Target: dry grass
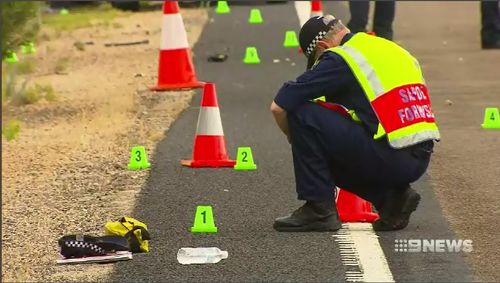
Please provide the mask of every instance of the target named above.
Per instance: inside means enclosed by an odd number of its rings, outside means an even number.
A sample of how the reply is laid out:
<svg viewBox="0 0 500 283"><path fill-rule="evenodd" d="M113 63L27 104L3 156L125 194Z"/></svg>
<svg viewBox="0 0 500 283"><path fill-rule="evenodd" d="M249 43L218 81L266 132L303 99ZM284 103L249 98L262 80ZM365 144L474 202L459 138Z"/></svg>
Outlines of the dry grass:
<svg viewBox="0 0 500 283"><path fill-rule="evenodd" d="M88 38L96 34L95 27L74 30L70 37L64 32L60 39L54 38L38 47L43 51L51 47L50 60L45 61L44 52L36 55L42 67L34 73L34 81L41 86L54 85L57 89L56 102L27 105L13 109L6 107L2 118L23 117L23 127L18 138L9 142L2 140L3 153L2 158L2 281L105 281L113 265L56 266L54 262L58 255L57 239L65 234L75 233L102 234L104 223L130 213L146 179L148 171L127 171L127 166L131 145L144 144L154 167L153 153L155 144L179 113L188 106L193 92L176 92L154 93L147 91L147 86L154 83L156 70L157 50L149 46L118 48L107 48L102 45L104 40L121 40L123 31L137 31L136 22L149 31L156 30L162 11L135 14L123 19L115 18L124 28L99 29L99 37L92 39L101 44L87 47L85 52L79 52L72 46L75 37ZM200 21L191 22L190 42L196 41L207 15L202 11L185 11ZM153 46L159 46L159 33L152 32L147 36ZM45 87L44 100L51 100L51 91ZM51 74L55 70L67 72L64 76ZM139 72L150 74L139 78L133 75ZM141 29L140 38L146 33Z"/></svg>
<svg viewBox="0 0 500 283"><path fill-rule="evenodd" d="M57 74L63 74L67 72L69 65L70 59L66 57L64 58L62 58L58 59L56 64L54 68L54 72Z"/></svg>

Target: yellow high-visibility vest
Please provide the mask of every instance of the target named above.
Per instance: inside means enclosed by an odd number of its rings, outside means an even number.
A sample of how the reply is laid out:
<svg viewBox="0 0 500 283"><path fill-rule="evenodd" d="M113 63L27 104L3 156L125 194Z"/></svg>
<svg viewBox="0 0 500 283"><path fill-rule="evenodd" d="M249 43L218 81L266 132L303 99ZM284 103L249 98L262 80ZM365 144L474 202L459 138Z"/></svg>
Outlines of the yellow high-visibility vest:
<svg viewBox="0 0 500 283"><path fill-rule="evenodd" d="M427 88L418 62L409 52L391 41L363 33L357 33L344 44L327 50L338 54L345 60L361 86L379 121L378 130L374 137L376 139L386 135L389 143L394 148L404 148L428 140L439 140L440 134L431 107L431 103Z"/></svg>

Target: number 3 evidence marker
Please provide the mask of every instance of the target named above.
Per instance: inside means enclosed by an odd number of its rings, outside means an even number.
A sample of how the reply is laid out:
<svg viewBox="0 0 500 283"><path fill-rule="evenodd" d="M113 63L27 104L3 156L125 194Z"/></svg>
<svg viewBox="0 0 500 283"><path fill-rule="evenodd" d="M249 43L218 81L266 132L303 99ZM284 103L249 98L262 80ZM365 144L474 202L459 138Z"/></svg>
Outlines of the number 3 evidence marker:
<svg viewBox="0 0 500 283"><path fill-rule="evenodd" d="M130 170L148 169L151 165L148 161L147 155L144 146L135 146L131 149L130 160L128 166L129 171Z"/></svg>

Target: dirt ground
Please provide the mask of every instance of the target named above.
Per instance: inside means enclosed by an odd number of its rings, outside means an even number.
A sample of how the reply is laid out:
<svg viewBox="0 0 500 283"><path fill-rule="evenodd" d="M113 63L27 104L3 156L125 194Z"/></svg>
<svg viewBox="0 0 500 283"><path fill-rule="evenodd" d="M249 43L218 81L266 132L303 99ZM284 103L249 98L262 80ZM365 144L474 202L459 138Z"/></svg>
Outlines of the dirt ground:
<svg viewBox="0 0 500 283"><path fill-rule="evenodd" d="M129 16L115 19L111 28L91 27L62 33L60 37L39 43L36 58L37 69L32 75L32 83L51 84L60 99L56 102L44 102L18 107L7 107L3 109L2 121L17 118L23 123L18 139L8 142L2 137L2 281L103 281L112 269L112 265L64 266L54 265L59 253L57 239L66 234L82 233L100 235L104 233L103 226L106 221L116 220L125 215L130 215L148 171L127 171L131 145L144 145L151 159L157 141L164 138L165 133L178 114L188 106L194 91L153 93L147 89L156 83L158 53L161 30L161 11L135 13ZM181 9L191 47L196 42L207 19L206 9ZM136 41L149 39L150 44L118 47L105 47L104 43ZM55 75L54 70L60 60L67 60L67 70ZM94 45L86 45L84 51L77 50L73 45L76 41L86 42L93 41Z"/></svg>
<svg viewBox="0 0 500 283"><path fill-rule="evenodd" d="M410 49L420 61L433 99L433 109L436 114L443 140L437 145L429 171L433 185L444 212L457 234L458 239L473 239L474 251L467 256L467 260L473 264L476 278L480 280L498 282L500 278L500 270L497 265L500 261L498 231L500 224L499 200L500 196L500 156L498 152L500 141L500 131L481 129L485 107L500 107L500 50L480 50L480 4L476 2L398 2L396 27L397 38L403 38L402 44ZM424 43L421 36L415 36L415 23L423 14L427 20L418 21L418 29L426 34Z"/></svg>

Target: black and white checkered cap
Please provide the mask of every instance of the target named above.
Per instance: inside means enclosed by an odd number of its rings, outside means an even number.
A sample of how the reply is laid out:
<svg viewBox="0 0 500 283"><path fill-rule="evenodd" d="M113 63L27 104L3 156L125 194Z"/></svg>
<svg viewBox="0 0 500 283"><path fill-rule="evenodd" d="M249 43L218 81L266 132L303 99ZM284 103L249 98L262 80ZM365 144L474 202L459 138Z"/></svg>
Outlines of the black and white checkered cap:
<svg viewBox="0 0 500 283"><path fill-rule="evenodd" d="M66 246L71 247L80 248L89 249L95 252L100 253L105 253L106 251L97 245L91 243L80 241L66 241L64 242Z"/></svg>
<svg viewBox="0 0 500 283"><path fill-rule="evenodd" d="M316 45L320 40L324 38L327 33L327 31L320 31L314 38L306 49L305 52L306 56L309 57L314 50L316 46Z"/></svg>
<svg viewBox="0 0 500 283"><path fill-rule="evenodd" d="M312 56L318 42L323 39L333 25L339 21L332 15L325 15L323 16L316 16L309 19L302 27L299 34L299 42L302 50L305 55L308 59L308 64L307 69L311 68L314 63L314 56Z"/></svg>

